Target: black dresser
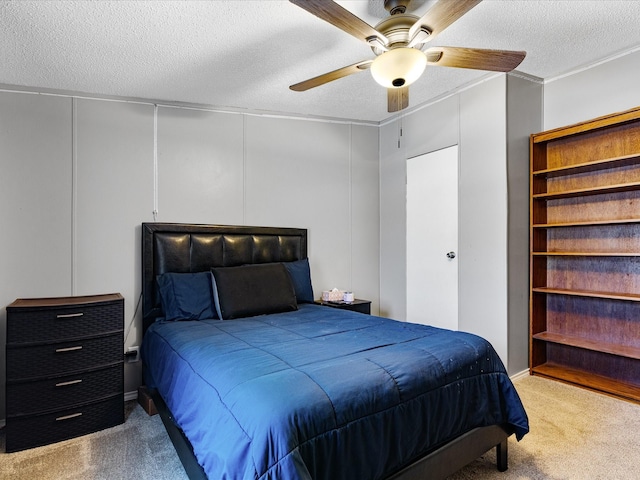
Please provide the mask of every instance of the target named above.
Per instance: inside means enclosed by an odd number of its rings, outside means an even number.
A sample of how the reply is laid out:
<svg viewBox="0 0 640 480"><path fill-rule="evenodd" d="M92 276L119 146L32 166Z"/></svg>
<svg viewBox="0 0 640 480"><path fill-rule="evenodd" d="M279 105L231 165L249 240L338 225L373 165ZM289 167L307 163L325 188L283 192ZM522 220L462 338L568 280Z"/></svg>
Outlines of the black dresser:
<svg viewBox="0 0 640 480"><path fill-rule="evenodd" d="M117 294L57 298L19 299L7 306L6 391L6 451L11 452L47 444L98 431L124 422L123 338L124 318L124 298Z"/></svg>

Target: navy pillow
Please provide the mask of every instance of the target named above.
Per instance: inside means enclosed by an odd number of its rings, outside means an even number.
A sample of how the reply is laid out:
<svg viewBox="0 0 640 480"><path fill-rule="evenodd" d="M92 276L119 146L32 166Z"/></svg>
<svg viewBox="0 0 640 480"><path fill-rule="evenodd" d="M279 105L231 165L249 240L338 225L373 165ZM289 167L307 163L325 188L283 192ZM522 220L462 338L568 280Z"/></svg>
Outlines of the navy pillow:
<svg viewBox="0 0 640 480"><path fill-rule="evenodd" d="M283 263L291 278L298 303L314 303L314 298L310 274L310 270L308 258L296 261Z"/></svg>
<svg viewBox="0 0 640 480"><path fill-rule="evenodd" d="M198 320L218 318L213 307L211 276L209 272L200 272L198 273L166 273L157 277L158 289L165 320Z"/></svg>
<svg viewBox="0 0 640 480"><path fill-rule="evenodd" d="M295 293L291 279L284 265L280 263L268 263L231 267L211 268L214 302L219 317L224 320L243 317L297 310L297 305Z"/></svg>

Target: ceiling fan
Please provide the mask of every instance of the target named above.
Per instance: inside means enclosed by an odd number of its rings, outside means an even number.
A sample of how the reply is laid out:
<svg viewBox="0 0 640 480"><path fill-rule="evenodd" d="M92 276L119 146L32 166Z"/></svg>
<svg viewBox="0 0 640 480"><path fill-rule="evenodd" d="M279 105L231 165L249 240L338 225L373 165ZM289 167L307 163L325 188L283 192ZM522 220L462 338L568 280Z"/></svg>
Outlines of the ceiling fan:
<svg viewBox="0 0 640 480"><path fill-rule="evenodd" d="M439 0L421 17L405 13L411 0L384 0L384 7L391 15L373 27L332 0L289 0L294 4L370 45L376 56L374 60L365 60L312 78L290 86L291 91L304 91L350 75L369 69L377 82L388 89L388 112L396 112L409 106L409 85L419 78L427 66L442 66L504 72L511 71L521 63L527 53L522 51L496 50L456 47L426 47L436 36L478 4L482 0Z"/></svg>

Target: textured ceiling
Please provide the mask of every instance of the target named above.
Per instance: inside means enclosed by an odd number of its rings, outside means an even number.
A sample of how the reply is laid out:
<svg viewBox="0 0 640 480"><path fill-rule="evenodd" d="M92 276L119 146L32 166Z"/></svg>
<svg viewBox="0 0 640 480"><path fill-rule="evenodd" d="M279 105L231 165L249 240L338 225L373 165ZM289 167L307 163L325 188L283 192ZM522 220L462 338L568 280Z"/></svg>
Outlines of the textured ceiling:
<svg viewBox="0 0 640 480"><path fill-rule="evenodd" d="M366 71L305 92L290 92L288 85L374 56L366 44L286 1L215 0L211 1L0 1L0 84L30 87L38 89L149 99L157 101L204 105L231 110L328 117L380 123L391 116L386 110L386 93ZM551 78L640 47L640 1L521 0L485 0L433 40L433 45L525 50L527 56L517 71L543 79ZM493 73L431 66L410 89L410 108L447 94ZM387 15L380 0L338 2L373 26ZM412 13L421 16L434 0L414 0Z"/></svg>

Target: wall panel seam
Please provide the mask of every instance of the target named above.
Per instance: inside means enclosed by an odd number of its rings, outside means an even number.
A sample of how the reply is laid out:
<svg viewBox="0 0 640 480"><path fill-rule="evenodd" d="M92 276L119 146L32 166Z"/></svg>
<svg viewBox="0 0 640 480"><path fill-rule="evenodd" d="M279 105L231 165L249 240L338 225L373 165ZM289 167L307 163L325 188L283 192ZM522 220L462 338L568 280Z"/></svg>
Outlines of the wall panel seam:
<svg viewBox="0 0 640 480"><path fill-rule="evenodd" d="M77 278L77 208L78 186L78 157L77 138L78 140L77 128L78 124L77 119L77 99L72 97L71 125L71 179L71 255L71 294L76 296L77 290L77 286L76 282Z"/></svg>
<svg viewBox="0 0 640 480"><path fill-rule="evenodd" d="M243 114L242 117L242 197L243 201L242 208L242 225L246 224L247 196L247 190L246 186L247 182L247 116Z"/></svg>
<svg viewBox="0 0 640 480"><path fill-rule="evenodd" d="M348 186L349 190L349 259L350 257L349 266L349 290L353 291L353 275L354 261L353 254L354 250L353 245L353 220L354 222L353 213L353 125L350 124L348 129L349 139L349 150L348 154L349 172Z"/></svg>
<svg viewBox="0 0 640 480"><path fill-rule="evenodd" d="M158 211L159 207L158 202L158 106L157 103L154 107L153 130L153 209L152 213L154 222L157 221Z"/></svg>

